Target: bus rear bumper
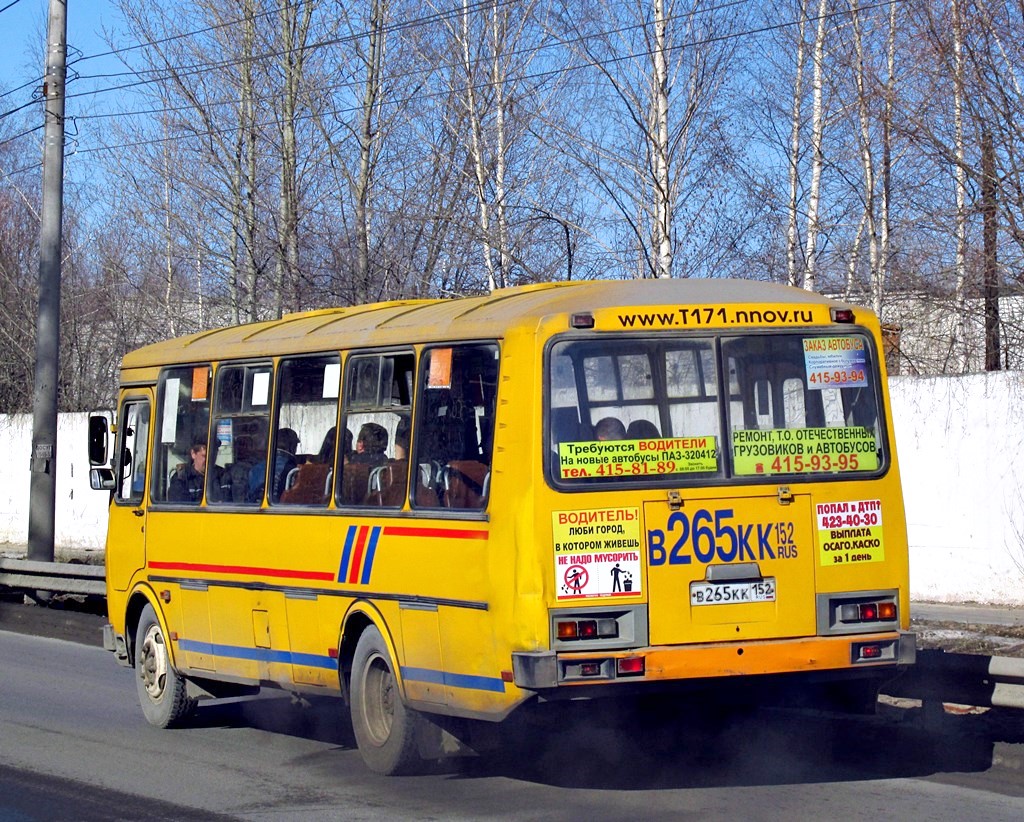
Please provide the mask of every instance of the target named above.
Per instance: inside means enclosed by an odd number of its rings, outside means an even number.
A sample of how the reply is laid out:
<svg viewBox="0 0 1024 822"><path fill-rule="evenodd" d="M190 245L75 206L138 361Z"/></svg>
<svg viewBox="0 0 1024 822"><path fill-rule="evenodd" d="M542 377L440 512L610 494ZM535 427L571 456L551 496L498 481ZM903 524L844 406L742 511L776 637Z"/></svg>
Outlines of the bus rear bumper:
<svg viewBox="0 0 1024 822"><path fill-rule="evenodd" d="M535 690L609 682L640 683L770 674L892 668L913 663L916 657L916 634L899 631L866 635L831 637L814 637L780 640L650 647L632 650L559 653L553 651L513 653L514 683L522 689Z"/></svg>

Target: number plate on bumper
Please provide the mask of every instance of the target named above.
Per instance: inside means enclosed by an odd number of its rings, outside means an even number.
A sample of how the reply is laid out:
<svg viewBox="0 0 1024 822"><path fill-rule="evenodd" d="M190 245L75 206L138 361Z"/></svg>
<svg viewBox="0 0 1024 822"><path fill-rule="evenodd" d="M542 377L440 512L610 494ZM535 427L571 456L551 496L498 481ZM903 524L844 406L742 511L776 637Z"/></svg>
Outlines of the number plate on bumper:
<svg viewBox="0 0 1024 822"><path fill-rule="evenodd" d="M758 581L717 583L710 583L702 581L690 582L690 601L692 606L736 604L737 603L772 602L776 601L776 587L774 578L767 578Z"/></svg>

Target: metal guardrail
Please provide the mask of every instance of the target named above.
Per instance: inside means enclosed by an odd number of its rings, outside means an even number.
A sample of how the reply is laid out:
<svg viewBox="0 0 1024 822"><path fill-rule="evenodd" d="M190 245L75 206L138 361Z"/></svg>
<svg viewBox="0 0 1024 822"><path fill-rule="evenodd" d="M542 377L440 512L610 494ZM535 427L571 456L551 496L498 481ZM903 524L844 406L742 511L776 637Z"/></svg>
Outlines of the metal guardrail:
<svg viewBox="0 0 1024 822"><path fill-rule="evenodd" d="M41 591L102 596L106 594L104 566L73 563L44 562L18 559L0 558L0 586L18 590Z"/></svg>
<svg viewBox="0 0 1024 822"><path fill-rule="evenodd" d="M1024 659L973 654L952 653L939 650L918 650L916 663L882 690L886 695L986 707L999 707L1024 709Z"/></svg>
<svg viewBox="0 0 1024 822"><path fill-rule="evenodd" d="M940 650L918 650L916 663L883 689L885 695L978 706L1024 709L1024 659L973 654L950 653ZM105 596L105 566L74 563L55 563L16 559L0 558L0 588L30 591L43 591L100 596Z"/></svg>

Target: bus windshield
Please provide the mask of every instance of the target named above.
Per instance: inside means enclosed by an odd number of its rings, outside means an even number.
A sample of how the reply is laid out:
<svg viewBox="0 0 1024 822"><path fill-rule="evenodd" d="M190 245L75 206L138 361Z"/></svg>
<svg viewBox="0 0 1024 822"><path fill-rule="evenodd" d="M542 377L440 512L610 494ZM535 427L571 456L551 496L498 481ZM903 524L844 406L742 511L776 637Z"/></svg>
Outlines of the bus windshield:
<svg viewBox="0 0 1024 822"><path fill-rule="evenodd" d="M746 480L783 475L845 476L854 473L875 473L884 468L884 435L879 416L878 367L870 337L860 333L767 333L678 338L563 339L550 347L548 405L551 478L557 486L568 487L601 483L641 482L704 483L727 477Z"/></svg>

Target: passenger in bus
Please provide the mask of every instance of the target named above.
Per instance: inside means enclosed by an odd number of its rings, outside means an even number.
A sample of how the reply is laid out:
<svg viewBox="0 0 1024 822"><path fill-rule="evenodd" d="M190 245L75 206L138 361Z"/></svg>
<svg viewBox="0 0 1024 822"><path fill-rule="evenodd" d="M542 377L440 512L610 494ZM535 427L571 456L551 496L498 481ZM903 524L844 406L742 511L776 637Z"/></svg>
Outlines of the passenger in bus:
<svg viewBox="0 0 1024 822"><path fill-rule="evenodd" d="M408 452L410 440L410 421L408 416L404 415L400 417L396 427L394 447L394 461L408 460Z"/></svg>
<svg viewBox="0 0 1024 822"><path fill-rule="evenodd" d="M356 439L355 452L351 457L351 463L377 465L384 464L387 460L385 453L388 445L388 433L384 427L376 423L368 422L362 426Z"/></svg>
<svg viewBox="0 0 1024 822"><path fill-rule="evenodd" d="M402 506L405 496L405 483L408 470L408 453L410 438L410 421L408 416L401 415L396 425L394 443L394 457L385 464L372 469L369 478L369 489L365 504L386 507Z"/></svg>
<svg viewBox="0 0 1024 822"><path fill-rule="evenodd" d="M283 428L278 431L276 445L271 492L273 501L278 501L284 486L284 481L289 471L297 466L296 452L300 441L297 433L292 428ZM264 463L258 463L251 468L248 481L248 502L261 502L266 482L266 467Z"/></svg>
<svg viewBox="0 0 1024 822"><path fill-rule="evenodd" d="M174 502L199 503L202 499L207 469L207 448L205 440L195 440L190 448L190 459L188 463L182 463L177 466L170 479L168 489L168 500ZM214 481L214 486L219 488L221 469L215 465L211 468L211 475Z"/></svg>
<svg viewBox="0 0 1024 822"><path fill-rule="evenodd" d="M336 441L336 426L332 426L327 432L320 448L316 455L315 460L316 463L325 464L329 465L333 464Z"/></svg>
<svg viewBox="0 0 1024 822"><path fill-rule="evenodd" d="M623 423L617 417L605 417L596 424L594 430L595 438L599 441L621 440L626 439L626 429Z"/></svg>
<svg viewBox="0 0 1024 822"><path fill-rule="evenodd" d="M658 438L660 434L656 425L648 420L644 419L632 421L627 428L625 439L633 440L644 439L653 439Z"/></svg>

